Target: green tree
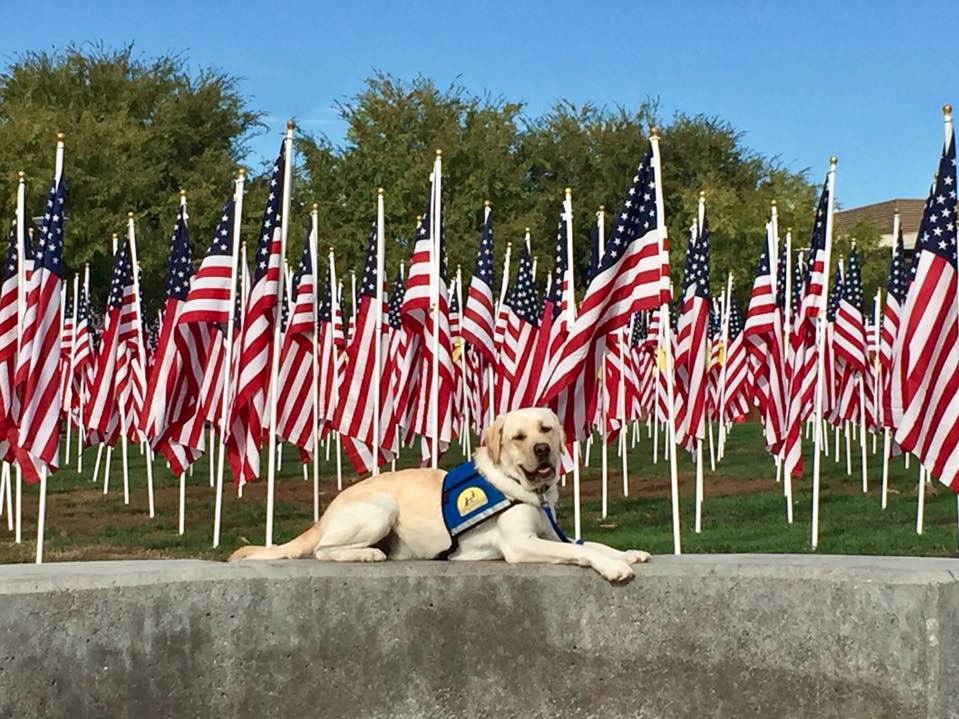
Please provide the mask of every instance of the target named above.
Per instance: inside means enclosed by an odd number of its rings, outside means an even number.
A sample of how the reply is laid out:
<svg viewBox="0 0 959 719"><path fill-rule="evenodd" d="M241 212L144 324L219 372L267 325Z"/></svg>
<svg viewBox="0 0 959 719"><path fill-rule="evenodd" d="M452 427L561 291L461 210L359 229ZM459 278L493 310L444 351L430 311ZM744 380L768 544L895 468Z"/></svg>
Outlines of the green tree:
<svg viewBox="0 0 959 719"><path fill-rule="evenodd" d="M191 236L197 251L206 246L238 165L247 153L243 142L259 127L258 114L247 109L235 79L211 68L190 73L183 56L141 57L130 46L114 51L103 46L69 46L61 51L25 53L14 60L0 75L0 176L8 178L5 211L13 215L17 170L26 171L28 214L39 213L53 170L55 134L65 133L65 178L67 183L65 265L78 272L86 260L91 263L91 283L102 303L110 272L111 233L125 233L127 212L135 213L145 296L154 305L161 291L172 228L181 187L187 191L191 218Z"/></svg>

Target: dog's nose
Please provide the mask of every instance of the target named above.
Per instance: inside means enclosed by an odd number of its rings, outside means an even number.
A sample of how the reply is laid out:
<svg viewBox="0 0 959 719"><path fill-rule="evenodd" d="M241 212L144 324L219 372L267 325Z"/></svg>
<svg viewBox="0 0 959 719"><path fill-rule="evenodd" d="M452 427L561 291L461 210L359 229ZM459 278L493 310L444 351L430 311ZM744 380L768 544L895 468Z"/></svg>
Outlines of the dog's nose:
<svg viewBox="0 0 959 719"><path fill-rule="evenodd" d="M533 448L534 453L537 459L543 459L548 458L551 450L549 443L536 443Z"/></svg>

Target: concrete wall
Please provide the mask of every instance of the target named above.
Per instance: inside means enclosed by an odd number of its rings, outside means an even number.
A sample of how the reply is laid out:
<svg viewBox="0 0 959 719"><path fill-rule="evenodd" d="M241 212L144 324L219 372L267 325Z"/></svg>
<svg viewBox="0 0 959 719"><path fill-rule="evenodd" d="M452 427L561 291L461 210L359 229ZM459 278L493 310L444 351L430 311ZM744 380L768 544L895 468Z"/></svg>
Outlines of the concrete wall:
<svg viewBox="0 0 959 719"><path fill-rule="evenodd" d="M0 567L0 717L292 717L664 717L946 718L959 716L959 561L885 558L729 555L654 558L628 587L612 587L588 570L563 567L441 563L323 564L312 561L231 565L193 561L92 563Z"/></svg>

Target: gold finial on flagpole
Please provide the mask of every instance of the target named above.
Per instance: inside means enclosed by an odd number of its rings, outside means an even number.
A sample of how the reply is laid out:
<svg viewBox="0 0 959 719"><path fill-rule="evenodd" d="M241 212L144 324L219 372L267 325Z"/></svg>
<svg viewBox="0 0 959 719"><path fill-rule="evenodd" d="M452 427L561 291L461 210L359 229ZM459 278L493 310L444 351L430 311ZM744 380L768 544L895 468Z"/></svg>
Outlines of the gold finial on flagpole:
<svg viewBox="0 0 959 719"><path fill-rule="evenodd" d="M659 129L655 126L654 125L649 127L649 134L651 138L659 138Z"/></svg>
<svg viewBox="0 0 959 719"><path fill-rule="evenodd" d="M384 188L380 187L377 190L377 196L382 197L384 194Z"/></svg>
<svg viewBox="0 0 959 719"><path fill-rule="evenodd" d="M288 120L287 124L287 128L288 130L292 130L296 129L296 124L295 119L292 118Z"/></svg>
<svg viewBox="0 0 959 719"><path fill-rule="evenodd" d="M443 151L440 149L436 149L435 153L438 158L442 157Z"/></svg>
<svg viewBox="0 0 959 719"><path fill-rule="evenodd" d="M25 177L25 172L22 170L18 172L18 178L19 180L23 180Z"/></svg>
<svg viewBox="0 0 959 719"><path fill-rule="evenodd" d="M134 217L134 212L130 211L128 213L128 217L129 219L133 219Z"/></svg>
<svg viewBox="0 0 959 719"><path fill-rule="evenodd" d="M312 210L314 211L318 211L319 205L317 202L313 202L315 203L312 203Z"/></svg>
<svg viewBox="0 0 959 719"><path fill-rule="evenodd" d="M833 155L830 159L830 164L833 168L834 167L838 164L838 160L837 156Z"/></svg>
<svg viewBox="0 0 959 719"><path fill-rule="evenodd" d="M487 199L487 200L484 201L484 207L488 208L491 207L491 201Z"/></svg>
<svg viewBox="0 0 959 719"><path fill-rule="evenodd" d="M57 132L56 134L56 138L58 142L62 142L63 141L65 136L63 132Z"/></svg>
<svg viewBox="0 0 959 719"><path fill-rule="evenodd" d="M245 168L241 167L237 170L237 175L241 178L245 176L246 172Z"/></svg>
<svg viewBox="0 0 959 719"><path fill-rule="evenodd" d="M951 104L944 104L942 108L942 109L944 116L951 116L952 112L952 108Z"/></svg>
<svg viewBox="0 0 959 719"><path fill-rule="evenodd" d="M771 199L771 207L775 207L777 206L777 202L774 198L772 201Z"/></svg>

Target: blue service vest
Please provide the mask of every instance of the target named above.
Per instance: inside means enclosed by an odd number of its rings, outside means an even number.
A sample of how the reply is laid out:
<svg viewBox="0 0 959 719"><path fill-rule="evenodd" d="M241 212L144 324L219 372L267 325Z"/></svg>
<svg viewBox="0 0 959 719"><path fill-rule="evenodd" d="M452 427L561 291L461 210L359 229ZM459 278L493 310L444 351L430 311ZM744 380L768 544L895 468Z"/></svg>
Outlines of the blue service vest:
<svg viewBox="0 0 959 719"><path fill-rule="evenodd" d="M445 477L443 482L441 503L444 523L453 541L454 549L459 535L507 509L518 502L507 497L480 474L476 468L474 462L469 461L452 469Z"/></svg>

